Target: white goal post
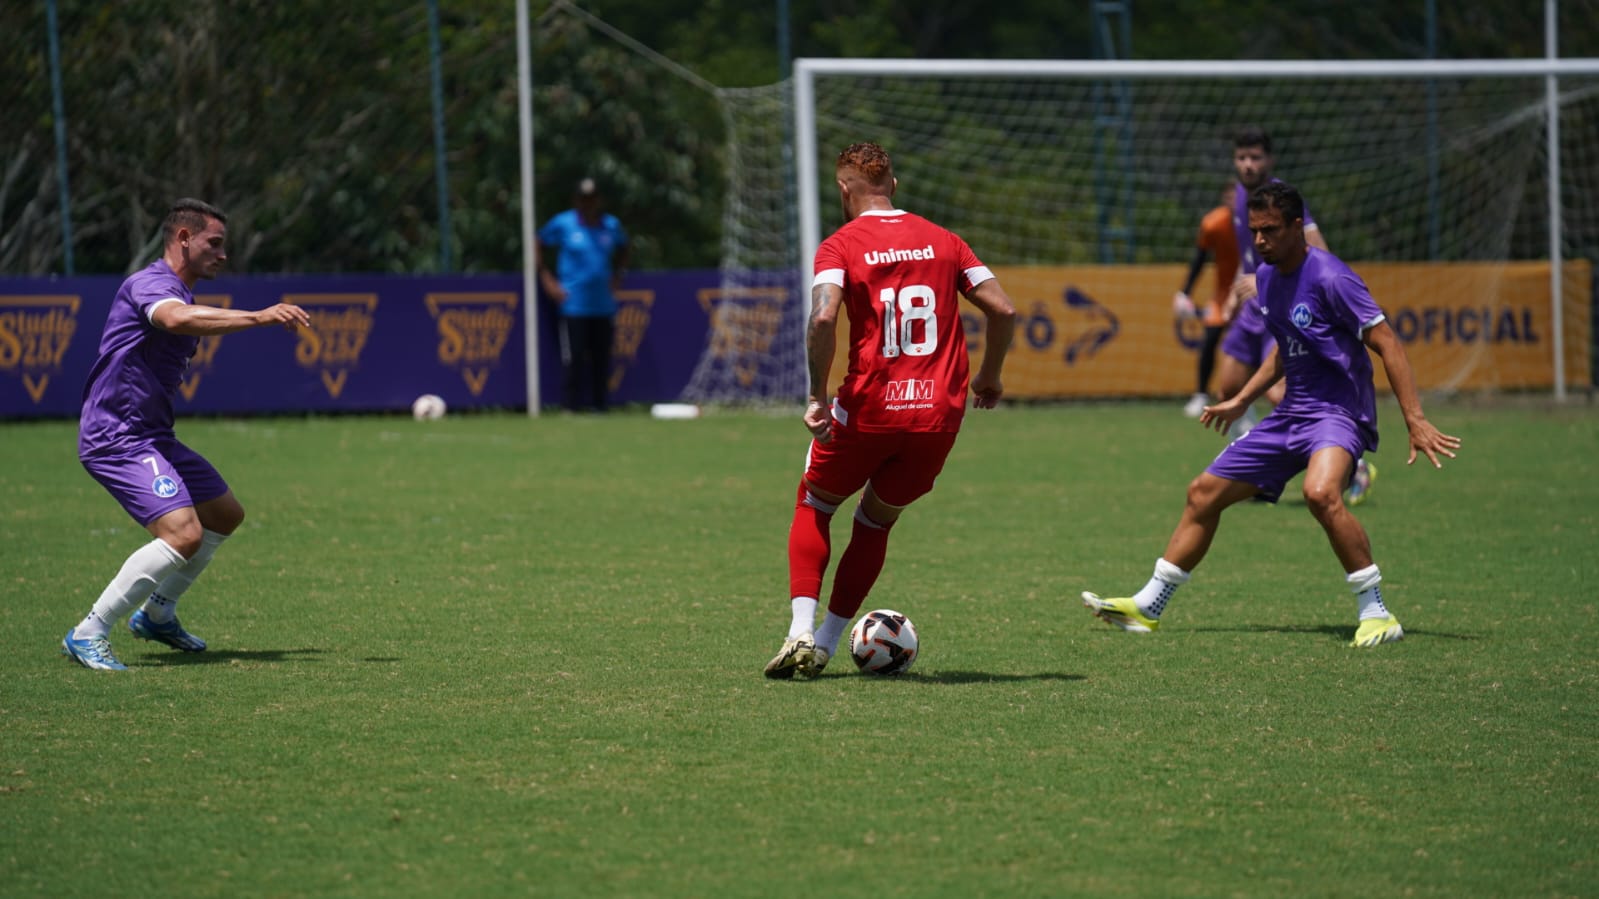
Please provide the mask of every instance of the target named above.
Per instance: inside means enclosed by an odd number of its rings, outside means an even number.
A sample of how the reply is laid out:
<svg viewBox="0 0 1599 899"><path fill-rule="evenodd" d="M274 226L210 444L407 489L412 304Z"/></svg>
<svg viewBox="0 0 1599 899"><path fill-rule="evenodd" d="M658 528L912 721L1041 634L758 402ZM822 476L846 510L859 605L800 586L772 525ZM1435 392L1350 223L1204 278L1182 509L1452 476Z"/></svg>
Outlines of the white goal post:
<svg viewBox="0 0 1599 899"><path fill-rule="evenodd" d="M1335 252L1352 263L1461 261L1490 266L1497 261L1542 258L1548 262L1549 313L1547 324L1553 394L1565 397L1567 374L1563 305L1571 302L1563 277L1568 224L1562 210L1589 214L1576 193L1593 189L1599 164L1589 153L1562 168L1561 105L1580 102L1588 113L1599 95L1599 59L1347 61L1245 61L889 60L801 58L794 62L792 106L800 282L804 285L823 229L822 204L832 197L829 162L843 145L862 139L882 142L897 159L905 205L963 234L990 266L1105 264L1065 245L1007 243L1006 228L1046 228L1062 209L1109 198L1097 224L1118 234L1117 262L1172 262L1173 253L1188 254L1197 221L1228 175L1226 128L1252 124L1291 139L1291 160L1279 149L1279 176L1302 187ZM1050 165L1075 186L1055 198L1003 197L1012 218L981 225L976 205L1010 172L1035 185L1047 180ZM1438 153L1444 173L1436 182L1420 186L1408 165L1421 153ZM1170 220L1138 245L1131 236L1148 205ZM1056 111L1074 118L1073 132L1033 134ZM1431 243L1385 219L1427 220L1431 204ZM1599 224L1583 221L1578 237L1588 258ZM1078 145L1039 167L1045 150L1069 143ZM1485 331L1496 312L1465 309ZM986 187L962 188L968 173L980 173ZM1086 230L1082 221L1055 220L1053 228ZM1568 134L1565 147L1585 146L1588 137ZM1546 221L1527 223L1538 205L1547 208Z"/></svg>

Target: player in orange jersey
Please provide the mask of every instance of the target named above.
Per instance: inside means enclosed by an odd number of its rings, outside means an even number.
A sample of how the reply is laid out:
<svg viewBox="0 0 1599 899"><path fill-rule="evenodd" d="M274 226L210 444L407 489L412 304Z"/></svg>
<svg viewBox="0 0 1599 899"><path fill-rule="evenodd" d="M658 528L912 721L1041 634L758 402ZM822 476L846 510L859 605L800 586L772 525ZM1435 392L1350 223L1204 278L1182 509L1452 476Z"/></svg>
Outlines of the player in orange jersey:
<svg viewBox="0 0 1599 899"><path fill-rule="evenodd" d="M875 143L857 143L840 153L835 172L846 223L818 247L806 343L811 393L802 419L812 438L788 540L792 620L781 650L764 668L768 678L816 677L824 668L884 566L889 531L908 504L930 491L955 441L966 408L968 387L977 408L994 408L1002 396L1001 369L1014 332L1015 310L1006 292L961 237L925 219L897 208L893 199L897 184L888 154ZM822 581L830 558L832 516L849 497L864 488L848 545L839 562L821 628L815 626ZM962 294L985 316L985 351L977 374L971 375L959 305ZM829 397L828 382L835 354L837 317L842 308L849 318L848 372L836 395Z"/></svg>
<svg viewBox="0 0 1599 899"><path fill-rule="evenodd" d="M1209 384L1216 365L1216 350L1235 307L1233 285L1239 269L1239 256L1230 207L1218 206L1203 217L1196 241L1195 252L1184 286L1174 297L1174 311L1180 318L1203 317L1204 335L1198 356L1197 389L1184 408L1184 414L1191 418L1198 418L1204 407L1210 403ZM1203 310L1197 309L1190 295L1205 265L1213 257L1213 291Z"/></svg>

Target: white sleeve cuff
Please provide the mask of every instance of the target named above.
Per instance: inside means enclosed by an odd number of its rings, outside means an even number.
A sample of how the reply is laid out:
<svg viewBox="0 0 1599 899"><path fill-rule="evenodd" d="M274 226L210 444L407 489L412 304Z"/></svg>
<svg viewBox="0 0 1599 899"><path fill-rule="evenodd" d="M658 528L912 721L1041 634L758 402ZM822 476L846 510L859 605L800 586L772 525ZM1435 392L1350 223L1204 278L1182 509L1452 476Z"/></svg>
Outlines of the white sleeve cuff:
<svg viewBox="0 0 1599 899"><path fill-rule="evenodd" d="M146 308L146 317L150 324L155 325L153 314L158 307L164 304L171 302L183 303L184 301L177 297L167 297L156 301Z"/></svg>
<svg viewBox="0 0 1599 899"><path fill-rule="evenodd" d="M813 288L824 284L831 285L843 288L845 272L844 269L828 269L816 273L813 283Z"/></svg>

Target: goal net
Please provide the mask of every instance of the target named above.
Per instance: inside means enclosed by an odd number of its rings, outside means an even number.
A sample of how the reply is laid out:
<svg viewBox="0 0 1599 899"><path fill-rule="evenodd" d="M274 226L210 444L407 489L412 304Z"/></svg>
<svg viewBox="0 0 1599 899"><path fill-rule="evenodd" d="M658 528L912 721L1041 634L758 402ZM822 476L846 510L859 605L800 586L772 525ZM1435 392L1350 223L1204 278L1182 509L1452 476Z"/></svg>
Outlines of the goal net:
<svg viewBox="0 0 1599 899"><path fill-rule="evenodd" d="M1545 389L1592 384L1593 261L1599 258L1599 220L1589 199L1599 185L1599 66L1568 65L1559 78L1560 218L1550 216L1546 81L1536 66L1391 64L1301 64L1228 72L1220 64L962 63L801 60L795 83L724 93L730 152L721 315L689 391L697 401L743 402L799 399L807 389L802 335L812 250L839 222L831 164L840 148L861 139L881 143L895 159L899 205L953 229L997 272L1019 309L1019 329L1006 374L1008 395L1039 398L1185 395L1194 390L1200 324L1174 320L1170 300L1187 273L1200 220L1232 183L1232 137L1241 126L1259 126L1272 136L1276 175L1300 188L1331 249L1363 275L1408 347L1424 389ZM982 318L966 306L968 342L979 351ZM1207 269L1193 293L1209 294Z"/></svg>

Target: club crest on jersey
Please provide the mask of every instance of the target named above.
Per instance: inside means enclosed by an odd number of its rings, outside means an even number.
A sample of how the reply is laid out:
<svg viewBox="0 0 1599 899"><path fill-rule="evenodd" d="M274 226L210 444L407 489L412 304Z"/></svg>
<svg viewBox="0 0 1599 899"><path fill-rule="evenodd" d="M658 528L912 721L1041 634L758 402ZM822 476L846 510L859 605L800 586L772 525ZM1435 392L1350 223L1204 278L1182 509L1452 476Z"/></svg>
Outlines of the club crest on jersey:
<svg viewBox="0 0 1599 899"><path fill-rule="evenodd" d="M1307 304L1302 303L1295 306L1291 312L1291 319L1295 326L1301 330L1305 329L1312 323L1313 319L1312 313Z"/></svg>
<svg viewBox="0 0 1599 899"><path fill-rule="evenodd" d="M158 497L163 498L169 498L178 494L178 486L175 480L169 476L162 475L157 477L152 483L151 488L153 494Z"/></svg>
<svg viewBox="0 0 1599 899"><path fill-rule="evenodd" d="M923 248L913 249L904 249L892 248L884 250L877 250L863 254L864 261L869 265L876 265L915 260L930 260L935 258L934 248L930 244Z"/></svg>
<svg viewBox="0 0 1599 899"><path fill-rule="evenodd" d="M933 400L935 383L933 379L907 379L898 381L889 381L885 387L885 403L921 402Z"/></svg>

